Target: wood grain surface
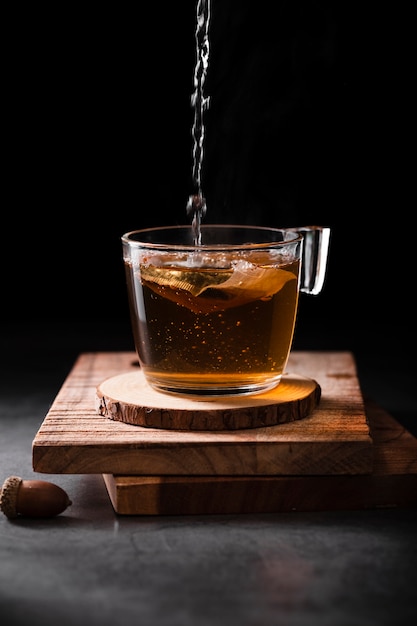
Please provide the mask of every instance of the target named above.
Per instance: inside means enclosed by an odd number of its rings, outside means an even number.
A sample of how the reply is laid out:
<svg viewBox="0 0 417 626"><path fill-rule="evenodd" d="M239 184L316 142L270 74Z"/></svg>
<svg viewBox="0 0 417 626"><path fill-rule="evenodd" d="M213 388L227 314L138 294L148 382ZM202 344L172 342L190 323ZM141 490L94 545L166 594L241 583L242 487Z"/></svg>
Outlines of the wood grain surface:
<svg viewBox="0 0 417 626"><path fill-rule="evenodd" d="M34 470L38 472L79 474L90 473L145 476L282 475L370 474L373 467L372 441L353 356L350 352L300 352L291 353L287 368L288 374L308 377L317 381L321 389L320 405L307 417L293 422L257 428L228 431L183 431L149 428L114 421L99 414L96 405L96 389L106 379L121 374L138 371L136 355L132 352L102 352L81 354L62 386L33 441L32 456Z"/></svg>
<svg viewBox="0 0 417 626"><path fill-rule="evenodd" d="M298 511L349 510L384 508L417 508L417 440L380 407L367 403L366 408L374 444L374 467L371 474L356 475L296 476L216 476L212 477L156 476L123 476L103 475L114 510L120 515L170 515L264 513Z"/></svg>
<svg viewBox="0 0 417 626"><path fill-rule="evenodd" d="M161 428L177 430L235 430L275 425L306 418L319 405L321 390L317 382L309 378L293 374L283 376L279 385L273 389L261 394L230 397L226 398L182 396L159 392L149 386L142 371L134 371L108 378L99 385L96 390L99 414L116 421L147 427Z"/></svg>

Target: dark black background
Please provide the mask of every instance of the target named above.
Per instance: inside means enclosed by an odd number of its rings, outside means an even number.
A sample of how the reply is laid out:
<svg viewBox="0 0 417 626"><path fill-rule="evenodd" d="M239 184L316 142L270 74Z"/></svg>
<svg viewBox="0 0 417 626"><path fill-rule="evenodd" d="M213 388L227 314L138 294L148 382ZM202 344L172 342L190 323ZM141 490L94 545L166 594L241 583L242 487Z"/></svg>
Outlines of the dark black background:
<svg viewBox="0 0 417 626"><path fill-rule="evenodd" d="M412 18L400 9L363 2L212 0L210 66L205 90L212 100L207 115L202 184L209 208L204 222L239 222L284 227L318 223L332 228L328 274L321 296L301 296L294 347L304 349L349 349L375 367L385 382L400 358L413 364L412 286L414 278L410 217L412 212L410 151L414 151L411 120L412 98L411 40L407 32ZM48 341L71 359L78 352L93 349L132 348L119 237L128 230L154 225L187 223L186 203L192 188L191 94L193 90L196 2L189 0L91 8L68 6L14 8L6 20L7 38L3 92L3 126L2 315L4 335L39 357Z"/></svg>

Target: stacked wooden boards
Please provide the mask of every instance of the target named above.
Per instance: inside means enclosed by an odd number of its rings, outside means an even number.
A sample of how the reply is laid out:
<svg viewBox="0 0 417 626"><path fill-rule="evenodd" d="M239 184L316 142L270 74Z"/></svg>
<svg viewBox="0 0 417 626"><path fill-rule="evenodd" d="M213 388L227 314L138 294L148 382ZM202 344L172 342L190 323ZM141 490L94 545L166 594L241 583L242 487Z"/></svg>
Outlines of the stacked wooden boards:
<svg viewBox="0 0 417 626"><path fill-rule="evenodd" d="M311 412L298 418L271 425L240 429L195 430L146 426L125 422L119 417L130 413L116 410L116 420L103 407L102 383L118 377L141 375L133 352L81 353L58 394L33 441L33 469L43 473L102 473L114 510L120 514L132 515L237 513L374 507L381 506L411 506L417 503L417 441L379 407L365 406L352 353L346 352L293 352L288 363L288 378L306 378L317 383L321 394ZM215 400L210 400L208 408L199 404L192 411L213 411ZM256 402L270 404L272 399L256 396ZM243 397L238 403L247 403L249 399ZM144 407L143 399L138 398L138 405Z"/></svg>

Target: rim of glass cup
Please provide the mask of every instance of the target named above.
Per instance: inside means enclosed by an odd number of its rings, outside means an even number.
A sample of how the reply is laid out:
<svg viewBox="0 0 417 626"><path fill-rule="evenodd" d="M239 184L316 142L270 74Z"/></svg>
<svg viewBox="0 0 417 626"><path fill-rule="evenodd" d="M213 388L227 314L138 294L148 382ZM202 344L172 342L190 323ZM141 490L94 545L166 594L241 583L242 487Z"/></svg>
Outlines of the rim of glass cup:
<svg viewBox="0 0 417 626"><path fill-rule="evenodd" d="M122 235L121 239L125 244L139 248L159 249L184 250L194 250L198 249L211 250L235 250L277 247L295 243L303 240L303 235L291 229L262 226L256 226L241 224L205 224L200 226L202 234L206 230L214 228L218 230L223 229L230 229L263 232L279 233L284 235L282 241L274 241L270 239L262 242L226 243L205 244L203 240L201 243L173 243L168 241L154 242L132 238L136 236L159 232L187 230L192 234L192 226L188 224L184 225L164 226L133 230Z"/></svg>

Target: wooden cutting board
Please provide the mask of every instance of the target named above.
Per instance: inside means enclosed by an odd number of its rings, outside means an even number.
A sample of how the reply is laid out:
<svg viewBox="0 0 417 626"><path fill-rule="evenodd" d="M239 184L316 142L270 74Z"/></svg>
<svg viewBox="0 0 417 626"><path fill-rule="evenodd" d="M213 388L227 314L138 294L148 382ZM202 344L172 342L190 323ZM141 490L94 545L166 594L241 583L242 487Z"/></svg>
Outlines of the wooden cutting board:
<svg viewBox="0 0 417 626"><path fill-rule="evenodd" d="M102 352L81 354L59 392L34 439L32 451L33 469L38 472L57 474L74 474L95 473L134 476L306 476L371 474L373 467L373 445L353 356L350 352L295 352L291 354L287 367L288 375L307 377L317 381L321 389L320 403L309 415L300 420L269 426L240 430L224 431L181 431L169 429L149 428L115 421L99 413L97 389L108 378L138 371L136 355L132 352Z"/></svg>

